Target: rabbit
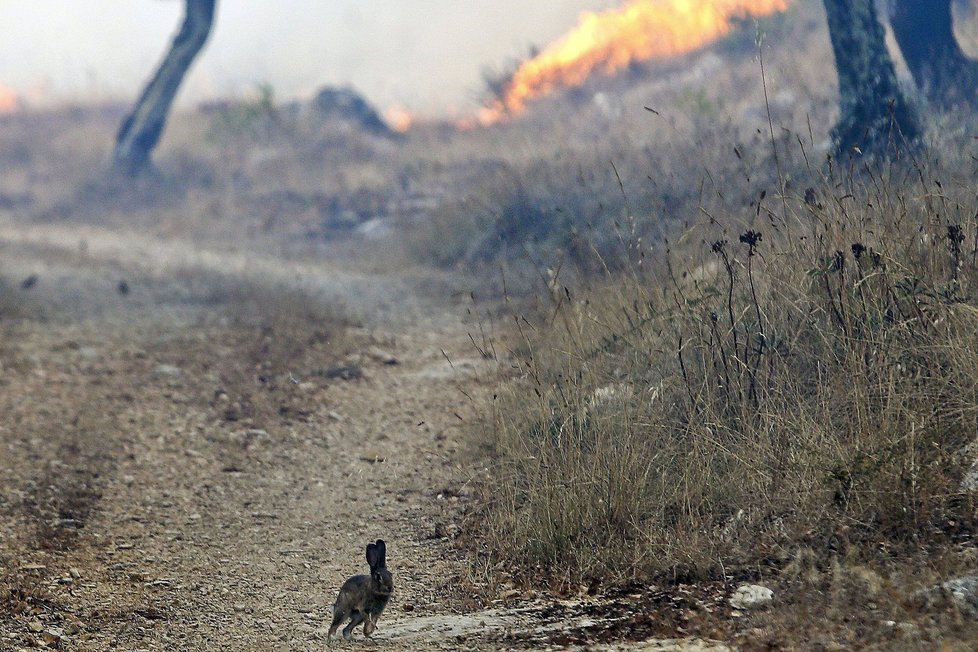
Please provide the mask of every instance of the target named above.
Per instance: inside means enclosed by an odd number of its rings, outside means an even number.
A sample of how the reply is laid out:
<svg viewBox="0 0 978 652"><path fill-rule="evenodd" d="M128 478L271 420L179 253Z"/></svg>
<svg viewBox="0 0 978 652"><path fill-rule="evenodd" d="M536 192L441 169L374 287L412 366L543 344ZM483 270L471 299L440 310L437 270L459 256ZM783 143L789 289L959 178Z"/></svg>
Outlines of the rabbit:
<svg viewBox="0 0 978 652"><path fill-rule="evenodd" d="M382 539L366 545L366 559L370 569L370 574L353 576L342 585L333 608L333 618L326 641L329 642L342 622L349 619L349 623L342 631L343 639L349 639L354 629L362 622L365 637L370 637L393 592L393 577L386 567L386 544Z"/></svg>

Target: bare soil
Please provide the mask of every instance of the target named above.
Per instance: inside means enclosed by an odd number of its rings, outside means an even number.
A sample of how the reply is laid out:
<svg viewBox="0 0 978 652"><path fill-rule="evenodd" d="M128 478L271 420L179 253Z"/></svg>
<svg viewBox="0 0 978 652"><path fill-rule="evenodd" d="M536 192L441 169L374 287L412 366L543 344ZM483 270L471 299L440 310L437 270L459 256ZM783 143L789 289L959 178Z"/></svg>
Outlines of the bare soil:
<svg viewBox="0 0 978 652"><path fill-rule="evenodd" d="M372 275L329 261L295 262L249 252L204 250L173 240L75 225L23 225L0 223L0 259L5 286L0 311L0 551L0 649L144 650L155 649L311 650L324 648L332 601L345 577L365 571L364 544L384 537L397 591L373 638L388 649L534 648L644 639L657 633L625 606L595 601L501 601L479 612L466 562L456 543L480 468L462 451L466 430L498 375L469 339L478 329L468 297L430 274ZM724 649L711 643L662 641L625 644L648 649Z"/></svg>

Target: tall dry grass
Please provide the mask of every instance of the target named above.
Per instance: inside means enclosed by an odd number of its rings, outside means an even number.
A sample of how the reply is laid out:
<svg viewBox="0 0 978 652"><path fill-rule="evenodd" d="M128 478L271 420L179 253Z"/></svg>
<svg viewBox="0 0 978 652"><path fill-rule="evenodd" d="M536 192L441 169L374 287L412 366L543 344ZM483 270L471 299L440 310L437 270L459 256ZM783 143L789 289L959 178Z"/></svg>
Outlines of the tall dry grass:
<svg viewBox="0 0 978 652"><path fill-rule="evenodd" d="M549 303L513 320L519 343L513 353L518 376L495 401L491 443L495 457L485 516L492 555L529 576L544 571L562 582L590 578L616 583L668 573L699 577L727 575L730 569L785 564L801 546L863 554L934 547L973 536L978 525L975 497L961 488L962 470L971 462L962 450L978 436L978 210L972 182L973 167L954 140L931 143L930 160L901 160L882 169L862 166L811 168L812 186L797 184L805 175L794 168L784 193L774 192L740 211L709 213L663 244L648 246L623 231L620 244L633 266L582 289L565 288L559 275L551 276Z"/></svg>

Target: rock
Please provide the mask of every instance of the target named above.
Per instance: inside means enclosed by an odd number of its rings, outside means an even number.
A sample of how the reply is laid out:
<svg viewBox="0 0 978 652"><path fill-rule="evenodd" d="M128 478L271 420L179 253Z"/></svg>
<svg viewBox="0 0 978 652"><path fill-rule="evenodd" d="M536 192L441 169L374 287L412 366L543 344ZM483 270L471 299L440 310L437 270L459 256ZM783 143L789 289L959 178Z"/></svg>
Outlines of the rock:
<svg viewBox="0 0 978 652"><path fill-rule="evenodd" d="M181 377L183 373L181 368L172 365L160 364L153 369L152 374L154 378L158 380L163 379L177 379Z"/></svg>
<svg viewBox="0 0 978 652"><path fill-rule="evenodd" d="M96 349L92 347L81 347L78 351L79 357L87 361L94 361L100 358L100 354Z"/></svg>
<svg viewBox="0 0 978 652"><path fill-rule="evenodd" d="M958 578L952 579L937 585L919 590L912 594L911 602L919 608L931 611L944 609L950 606L957 608L963 615L971 619L978 619L978 576L965 576Z"/></svg>
<svg viewBox="0 0 978 652"><path fill-rule="evenodd" d="M891 620L881 621L884 626L891 628L898 632L905 637L910 638L915 638L920 634L919 629L915 624L908 622L899 622Z"/></svg>
<svg viewBox="0 0 978 652"><path fill-rule="evenodd" d="M978 462L975 462L965 473L961 482L961 487L964 492L978 492Z"/></svg>
<svg viewBox="0 0 978 652"><path fill-rule="evenodd" d="M385 365L393 366L398 364L398 359L392 354L378 347L371 347L367 352L368 356L375 361Z"/></svg>
<svg viewBox="0 0 978 652"><path fill-rule="evenodd" d="M44 643L48 646L56 646L65 636L64 630L54 627L56 628L50 628L43 631L42 636Z"/></svg>
<svg viewBox="0 0 978 652"><path fill-rule="evenodd" d="M978 492L978 440L974 440L958 452L962 463L969 465L961 481L961 487L964 492Z"/></svg>
<svg viewBox="0 0 978 652"><path fill-rule="evenodd" d="M729 599L730 604L736 609L747 610L765 607L772 602L774 598L774 594L772 590L760 585L746 584L737 588Z"/></svg>
<svg viewBox="0 0 978 652"><path fill-rule="evenodd" d="M363 378L363 370L357 366L351 365L341 365L318 370L313 372L313 374L332 380L336 379L347 380L353 380Z"/></svg>
<svg viewBox="0 0 978 652"><path fill-rule="evenodd" d="M367 462L371 464L382 463L385 461L386 457L384 454L377 451L368 450L363 452L359 457L360 460Z"/></svg>
<svg viewBox="0 0 978 652"><path fill-rule="evenodd" d="M334 411L330 411L327 415L330 421L339 422L343 422L344 420L343 416L338 413Z"/></svg>
<svg viewBox="0 0 978 652"><path fill-rule="evenodd" d="M520 596L523 593L519 590L514 588L501 592L499 596L499 599L504 601L513 599Z"/></svg>
<svg viewBox="0 0 978 652"><path fill-rule="evenodd" d="M38 633L43 631L43 624L39 620L35 619L28 622L28 628L31 632Z"/></svg>
<svg viewBox="0 0 978 652"><path fill-rule="evenodd" d="M73 620L68 622L65 626L65 632L69 635L77 635L84 631L85 627L81 621Z"/></svg>
<svg viewBox="0 0 978 652"><path fill-rule="evenodd" d="M247 447L255 443L268 441L270 437L267 431L262 429L249 429L244 432L242 436L242 440Z"/></svg>
<svg viewBox="0 0 978 652"><path fill-rule="evenodd" d="M18 567L18 570L25 571L31 571L42 570L46 569L46 565L42 564L32 563L27 563L29 564L24 564Z"/></svg>
<svg viewBox="0 0 978 652"><path fill-rule="evenodd" d="M375 240L383 238L391 234L394 230L393 221L389 216L382 216L369 219L358 225L355 229L356 233L366 238Z"/></svg>
<svg viewBox="0 0 978 652"><path fill-rule="evenodd" d="M379 135L392 136L393 132L374 107L370 105L364 97L351 88L340 88L328 86L320 90L312 102L314 110L321 119L332 120L337 120L358 126L368 132Z"/></svg>

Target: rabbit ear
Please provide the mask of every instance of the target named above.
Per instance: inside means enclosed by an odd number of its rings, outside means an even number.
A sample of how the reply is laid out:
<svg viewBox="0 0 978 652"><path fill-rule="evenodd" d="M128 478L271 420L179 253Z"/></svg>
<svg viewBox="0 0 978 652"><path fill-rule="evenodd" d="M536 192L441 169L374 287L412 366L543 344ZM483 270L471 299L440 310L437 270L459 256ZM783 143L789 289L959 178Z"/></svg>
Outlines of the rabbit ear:
<svg viewBox="0 0 978 652"><path fill-rule="evenodd" d="M377 545L373 543L369 543L366 547L366 560L371 571L379 567L382 557L379 553Z"/></svg>
<svg viewBox="0 0 978 652"><path fill-rule="evenodd" d="M386 563L386 545L383 539L377 539L375 546L378 553L379 560L378 561L378 567L385 567Z"/></svg>

